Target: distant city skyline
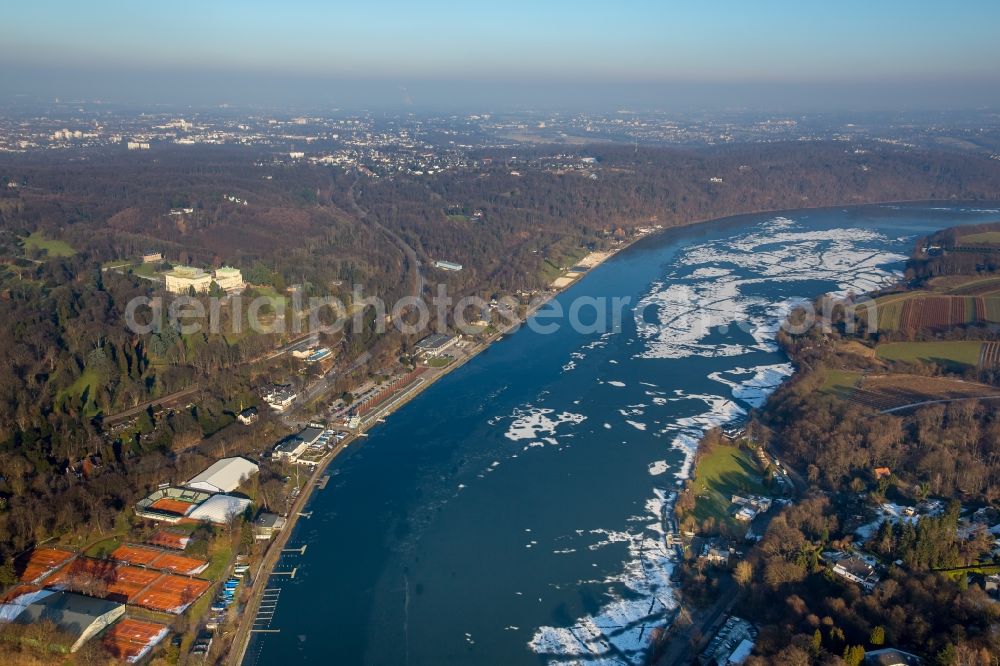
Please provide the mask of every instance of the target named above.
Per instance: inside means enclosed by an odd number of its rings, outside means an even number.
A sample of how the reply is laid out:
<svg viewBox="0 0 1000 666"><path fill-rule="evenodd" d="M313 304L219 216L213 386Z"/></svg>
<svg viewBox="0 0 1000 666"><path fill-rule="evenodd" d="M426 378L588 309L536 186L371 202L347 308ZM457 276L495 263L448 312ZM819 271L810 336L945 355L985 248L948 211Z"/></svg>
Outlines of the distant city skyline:
<svg viewBox="0 0 1000 666"><path fill-rule="evenodd" d="M953 108L1000 105L1000 45L992 33L1000 21L1000 4L980 1L948 5L928 2L754 3L719 1L708 7L692 2L634 2L624 6L593 2L495 3L392 2L335 4L309 0L285 4L246 1L139 3L120 1L83 4L57 1L7 6L0 30L0 96L99 98L118 102L216 104L325 104L448 108L469 104L509 108L569 106L728 106L826 108Z"/></svg>

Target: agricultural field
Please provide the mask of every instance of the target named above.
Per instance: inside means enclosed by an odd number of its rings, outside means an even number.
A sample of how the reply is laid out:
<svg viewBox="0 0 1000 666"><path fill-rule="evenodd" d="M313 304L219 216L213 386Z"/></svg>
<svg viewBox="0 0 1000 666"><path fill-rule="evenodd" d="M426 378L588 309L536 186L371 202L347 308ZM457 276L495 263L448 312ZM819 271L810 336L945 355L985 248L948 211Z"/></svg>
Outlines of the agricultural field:
<svg viewBox="0 0 1000 666"><path fill-rule="evenodd" d="M837 397L848 398L863 376L862 372L843 370L829 370L820 391L825 394Z"/></svg>
<svg viewBox="0 0 1000 666"><path fill-rule="evenodd" d="M896 294L877 299L876 317L860 309L869 319L869 327L874 330L915 332L919 330L942 331L957 326L1000 323L1000 295L986 296L940 294L920 291L904 295ZM986 284L991 293L994 288L1000 290L1000 285Z"/></svg>
<svg viewBox="0 0 1000 666"><path fill-rule="evenodd" d="M984 342L982 346L980 357L978 363L978 367L983 370L994 369L1000 367L1000 342Z"/></svg>
<svg viewBox="0 0 1000 666"><path fill-rule="evenodd" d="M929 283L930 290L936 293L955 295L980 296L1000 294L1000 277L990 277L959 275L943 276L932 279Z"/></svg>
<svg viewBox="0 0 1000 666"><path fill-rule="evenodd" d="M896 361L935 363L942 366L948 370L960 372L978 366L983 343L979 341L934 341L932 342L903 342L883 344L878 346L875 351L878 357L885 360Z"/></svg>
<svg viewBox="0 0 1000 666"><path fill-rule="evenodd" d="M960 236L957 240L957 245L1000 245L1000 231L988 231Z"/></svg>
<svg viewBox="0 0 1000 666"><path fill-rule="evenodd" d="M895 374L889 375L865 376L845 398L857 404L880 410L896 409L910 404L941 400L952 400L991 397L1000 397L1000 390L989 385L944 377L929 377L914 375Z"/></svg>
<svg viewBox="0 0 1000 666"><path fill-rule="evenodd" d="M901 329L901 322L903 306L906 299L895 296L890 296L884 298L876 299L877 309L877 330L888 330L893 331ZM871 318L869 314L869 328L875 328L871 323Z"/></svg>

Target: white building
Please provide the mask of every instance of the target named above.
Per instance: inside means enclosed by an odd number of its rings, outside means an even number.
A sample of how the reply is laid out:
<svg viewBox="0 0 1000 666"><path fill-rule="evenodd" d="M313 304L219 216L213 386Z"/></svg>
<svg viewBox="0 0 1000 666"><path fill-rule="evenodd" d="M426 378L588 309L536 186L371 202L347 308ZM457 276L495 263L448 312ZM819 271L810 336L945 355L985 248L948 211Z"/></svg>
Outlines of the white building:
<svg viewBox="0 0 1000 666"><path fill-rule="evenodd" d="M228 523L235 517L243 513L251 504L251 499L225 494L217 494L208 499L187 516L194 520L204 521L224 525Z"/></svg>
<svg viewBox="0 0 1000 666"><path fill-rule="evenodd" d="M258 473L259 469L258 465L242 457L232 457L221 459L193 478L184 485L190 488L213 493L227 492L235 490L250 477Z"/></svg>
<svg viewBox="0 0 1000 666"><path fill-rule="evenodd" d="M208 291L213 277L201 269L189 266L178 266L165 274L165 285L168 292L178 294L187 294L192 287L196 293L204 293Z"/></svg>
<svg viewBox="0 0 1000 666"><path fill-rule="evenodd" d="M323 428L313 426L309 426L295 435L291 435L278 442L273 451L273 457L277 459L287 460L291 462L297 462L308 449L317 445L324 433Z"/></svg>
<svg viewBox="0 0 1000 666"><path fill-rule="evenodd" d="M231 293L242 291L245 286L240 269L224 266L215 270L213 274L213 279L224 292Z"/></svg>

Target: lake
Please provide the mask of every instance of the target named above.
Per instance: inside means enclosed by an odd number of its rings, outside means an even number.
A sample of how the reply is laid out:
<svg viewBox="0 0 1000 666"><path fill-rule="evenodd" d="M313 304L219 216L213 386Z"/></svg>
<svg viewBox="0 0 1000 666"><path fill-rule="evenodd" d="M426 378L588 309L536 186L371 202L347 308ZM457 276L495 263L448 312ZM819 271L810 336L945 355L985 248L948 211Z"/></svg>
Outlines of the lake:
<svg viewBox="0 0 1000 666"><path fill-rule="evenodd" d="M694 446L704 428L740 420L790 374L792 368L773 342L777 326L794 301L828 292L863 292L894 279L918 236L945 227L1000 219L1000 211L968 205L939 207L930 204L841 208L742 216L664 232L640 242L601 265L555 300L566 311L576 301L582 323L591 323L599 299L628 299L619 331L575 331L564 318L554 333L520 329L429 388L340 456L330 467L331 482L310 501L311 519L300 519L288 546L309 545L305 554L284 554L278 570L299 567L295 579L275 575L267 585L281 590L270 627L281 633L254 635L244 664L440 664L642 663L650 630L665 623L676 605L669 578L674 563L663 542L663 515L674 491L687 475Z"/></svg>

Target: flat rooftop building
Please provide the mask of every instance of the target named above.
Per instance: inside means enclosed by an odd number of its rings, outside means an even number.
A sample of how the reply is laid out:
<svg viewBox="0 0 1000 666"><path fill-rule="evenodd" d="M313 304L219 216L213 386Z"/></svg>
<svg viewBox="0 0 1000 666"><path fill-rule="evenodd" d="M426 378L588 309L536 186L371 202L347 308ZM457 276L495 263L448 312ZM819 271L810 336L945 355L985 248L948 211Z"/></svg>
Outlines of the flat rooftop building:
<svg viewBox="0 0 1000 666"><path fill-rule="evenodd" d="M215 270L213 274L213 279L224 292L231 293L242 291L244 287L244 283L240 269L232 267L224 266Z"/></svg>
<svg viewBox="0 0 1000 666"><path fill-rule="evenodd" d="M324 432L323 428L313 426L309 426L298 433L287 437L278 442L273 451L273 456L278 459L284 459L293 462L297 461L310 447L317 443Z"/></svg>
<svg viewBox="0 0 1000 666"><path fill-rule="evenodd" d="M197 293L203 293L208 292L213 277L200 268L188 266L178 266L164 274L166 290L171 293L180 294L186 294L192 289Z"/></svg>
<svg viewBox="0 0 1000 666"><path fill-rule="evenodd" d="M229 492L235 490L251 476L258 473L260 466L240 456L221 459L187 482L185 486L189 488L212 493Z"/></svg>
<svg viewBox="0 0 1000 666"><path fill-rule="evenodd" d="M444 334L431 334L416 344L415 348L418 354L430 356L436 356L441 354L453 345L457 341L457 337Z"/></svg>

